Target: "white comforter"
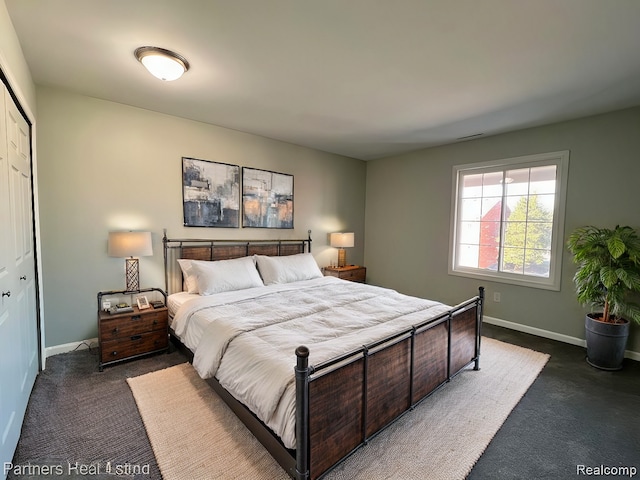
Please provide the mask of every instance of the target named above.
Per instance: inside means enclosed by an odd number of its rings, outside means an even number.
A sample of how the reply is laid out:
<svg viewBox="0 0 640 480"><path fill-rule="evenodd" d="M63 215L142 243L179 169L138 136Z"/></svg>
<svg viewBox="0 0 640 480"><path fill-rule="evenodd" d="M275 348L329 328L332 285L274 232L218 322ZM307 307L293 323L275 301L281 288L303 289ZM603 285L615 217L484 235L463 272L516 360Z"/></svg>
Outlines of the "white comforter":
<svg viewBox="0 0 640 480"><path fill-rule="evenodd" d="M279 436L288 448L295 448L295 385L293 368L296 362L295 349L301 345L309 346L311 366L446 312L450 307L440 303L400 294L392 290L338 279L334 277L324 277L306 281L223 293L191 300L182 305L175 314L172 327L180 339L195 353L193 365L202 378L216 377L222 386L249 408Z"/></svg>

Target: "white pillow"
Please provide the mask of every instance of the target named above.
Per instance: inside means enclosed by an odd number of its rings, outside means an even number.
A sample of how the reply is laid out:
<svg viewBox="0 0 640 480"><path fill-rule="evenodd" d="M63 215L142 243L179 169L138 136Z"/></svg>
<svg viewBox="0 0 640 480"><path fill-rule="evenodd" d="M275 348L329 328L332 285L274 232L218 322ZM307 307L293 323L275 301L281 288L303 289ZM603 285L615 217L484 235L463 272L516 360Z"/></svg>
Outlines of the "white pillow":
<svg viewBox="0 0 640 480"><path fill-rule="evenodd" d="M197 282L200 295L209 295L222 292L264 286L261 278L256 268L254 261L252 257L241 257L241 258L208 262L206 261L192 261L192 270L197 276Z"/></svg>
<svg viewBox="0 0 640 480"><path fill-rule="evenodd" d="M187 259L177 259L183 273L183 277L184 285L186 288L187 293L198 294L197 276L192 269L192 264L193 260Z"/></svg>
<svg viewBox="0 0 640 480"><path fill-rule="evenodd" d="M265 285L288 283L322 277L323 275L314 258L310 253L305 253L296 255L272 257L260 255L255 255L258 269Z"/></svg>

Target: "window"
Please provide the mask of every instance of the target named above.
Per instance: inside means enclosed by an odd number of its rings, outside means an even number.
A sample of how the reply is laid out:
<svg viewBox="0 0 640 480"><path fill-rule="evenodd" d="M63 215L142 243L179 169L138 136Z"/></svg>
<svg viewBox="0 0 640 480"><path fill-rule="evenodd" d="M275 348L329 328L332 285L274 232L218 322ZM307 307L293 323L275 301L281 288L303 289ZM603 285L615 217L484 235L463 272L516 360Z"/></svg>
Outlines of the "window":
<svg viewBox="0 0 640 480"><path fill-rule="evenodd" d="M508 159L478 164L455 166L453 172L454 215L452 215L449 273L459 275L548 289L559 290L565 201L569 152L563 151Z"/></svg>

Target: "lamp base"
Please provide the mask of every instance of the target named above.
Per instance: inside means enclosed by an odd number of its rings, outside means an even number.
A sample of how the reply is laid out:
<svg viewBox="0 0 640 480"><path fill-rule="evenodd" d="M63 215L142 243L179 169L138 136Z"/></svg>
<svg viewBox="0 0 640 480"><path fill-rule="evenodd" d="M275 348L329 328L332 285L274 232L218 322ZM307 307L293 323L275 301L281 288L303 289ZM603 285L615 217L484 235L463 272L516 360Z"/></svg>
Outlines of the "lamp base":
<svg viewBox="0 0 640 480"><path fill-rule="evenodd" d="M126 291L139 291L139 260L133 257L125 259L126 269Z"/></svg>
<svg viewBox="0 0 640 480"><path fill-rule="evenodd" d="M338 249L338 267L344 267L346 264L346 250L341 248L342 249Z"/></svg>

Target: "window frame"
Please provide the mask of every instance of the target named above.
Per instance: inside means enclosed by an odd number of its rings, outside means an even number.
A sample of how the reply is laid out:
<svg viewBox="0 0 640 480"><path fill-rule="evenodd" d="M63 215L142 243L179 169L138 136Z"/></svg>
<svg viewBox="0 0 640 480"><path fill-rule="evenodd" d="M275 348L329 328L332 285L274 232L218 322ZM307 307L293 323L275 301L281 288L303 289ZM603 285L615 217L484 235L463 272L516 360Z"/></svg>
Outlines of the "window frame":
<svg viewBox="0 0 640 480"><path fill-rule="evenodd" d="M483 162L453 166L452 199L452 208L449 243L448 273L452 275L557 291L560 291L562 259L564 246L564 227L569 161L569 150L515 157ZM540 166L556 165L556 185L554 201L554 214L552 224L552 238L550 251L549 278L544 277L467 267L456 266L459 248L458 235L459 224L458 219L461 208L461 194L459 190L461 177L461 173L479 173L502 172L516 168L539 167ZM504 238L501 238L500 250L502 250Z"/></svg>

